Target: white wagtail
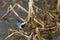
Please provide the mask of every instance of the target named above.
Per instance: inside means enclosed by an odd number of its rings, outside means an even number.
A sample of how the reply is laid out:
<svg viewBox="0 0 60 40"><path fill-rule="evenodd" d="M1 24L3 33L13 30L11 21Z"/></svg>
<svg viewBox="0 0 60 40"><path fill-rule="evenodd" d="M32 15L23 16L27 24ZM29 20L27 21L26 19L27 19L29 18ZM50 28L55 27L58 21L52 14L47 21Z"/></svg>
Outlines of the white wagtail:
<svg viewBox="0 0 60 40"><path fill-rule="evenodd" d="M17 25L19 29L21 29L25 27L25 24L28 22L21 22L20 20L16 19L17 21Z"/></svg>

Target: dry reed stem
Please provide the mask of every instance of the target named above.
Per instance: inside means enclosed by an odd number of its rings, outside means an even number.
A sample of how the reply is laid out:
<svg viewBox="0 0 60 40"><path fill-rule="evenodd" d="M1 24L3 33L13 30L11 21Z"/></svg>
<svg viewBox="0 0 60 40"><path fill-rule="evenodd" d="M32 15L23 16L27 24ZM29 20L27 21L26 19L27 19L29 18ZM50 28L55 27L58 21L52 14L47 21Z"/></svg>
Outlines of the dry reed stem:
<svg viewBox="0 0 60 40"><path fill-rule="evenodd" d="M6 40L15 34L19 34L26 37L27 38L29 39L27 40L30 40L31 36L32 38L33 32L28 36L23 33L26 33L21 30L19 31L11 29L9 30L12 31L16 31L12 33L5 38L5 40Z"/></svg>
<svg viewBox="0 0 60 40"><path fill-rule="evenodd" d="M15 3L17 4L14 4L12 8L15 8L17 6L22 10L27 13L29 12L19 4ZM9 11L10 6L9 6L7 11L2 17L2 18L8 15L11 10L11 8Z"/></svg>
<svg viewBox="0 0 60 40"><path fill-rule="evenodd" d="M60 0L58 0L57 6L57 10L60 10Z"/></svg>
<svg viewBox="0 0 60 40"><path fill-rule="evenodd" d="M27 13L28 13L28 11L20 5L16 3L12 8L15 8L13 7L17 6L22 10ZM9 5L8 9L8 11L0 18L3 18L7 16L8 16L9 13L12 9L9 9L10 7ZM16 15L17 17L23 21L25 21L20 17L18 17L18 14L13 10L13 11Z"/></svg>
<svg viewBox="0 0 60 40"><path fill-rule="evenodd" d="M29 12L19 4L16 5L23 11L27 13Z"/></svg>
<svg viewBox="0 0 60 40"><path fill-rule="evenodd" d="M29 8L28 19L29 22L32 12L34 12L33 9L33 0L29 0L29 4L28 2Z"/></svg>
<svg viewBox="0 0 60 40"><path fill-rule="evenodd" d="M17 12L13 9L11 5L10 6L11 9L17 17L23 21L26 21L24 19L19 16Z"/></svg>
<svg viewBox="0 0 60 40"><path fill-rule="evenodd" d="M9 10L10 6L9 5L7 12L0 18L3 18L7 16L8 16L8 15L11 10L10 8ZM14 8L16 5L16 4L12 7Z"/></svg>
<svg viewBox="0 0 60 40"><path fill-rule="evenodd" d="M17 6L22 10L27 13L29 13L27 10L20 5L16 3L15 6L14 4L12 8L16 8L14 7ZM8 16L8 15L11 10L11 8L9 11L9 6L7 12L0 18L3 18L7 16ZM39 8L35 5L33 5L34 7L39 9L39 10L43 11L43 10Z"/></svg>
<svg viewBox="0 0 60 40"><path fill-rule="evenodd" d="M13 33L9 35L4 39L6 40L15 34L16 33Z"/></svg>
<svg viewBox="0 0 60 40"><path fill-rule="evenodd" d="M41 23L37 22L39 21L34 18L34 21L39 24ZM45 28L43 24L42 27L43 30Z"/></svg>
<svg viewBox="0 0 60 40"><path fill-rule="evenodd" d="M5 38L5 40L6 40L15 34L19 34L26 37L27 38L28 38L30 37L24 34L22 33L24 32L17 32L19 31L12 33Z"/></svg>

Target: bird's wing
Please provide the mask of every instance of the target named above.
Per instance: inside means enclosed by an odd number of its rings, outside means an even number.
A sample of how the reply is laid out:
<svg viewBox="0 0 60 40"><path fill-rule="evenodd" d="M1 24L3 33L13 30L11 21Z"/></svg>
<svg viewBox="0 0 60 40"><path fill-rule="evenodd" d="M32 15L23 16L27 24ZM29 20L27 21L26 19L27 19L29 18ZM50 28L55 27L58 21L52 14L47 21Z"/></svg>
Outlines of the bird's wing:
<svg viewBox="0 0 60 40"><path fill-rule="evenodd" d="M17 21L17 25L20 29L20 24L22 23L18 22Z"/></svg>

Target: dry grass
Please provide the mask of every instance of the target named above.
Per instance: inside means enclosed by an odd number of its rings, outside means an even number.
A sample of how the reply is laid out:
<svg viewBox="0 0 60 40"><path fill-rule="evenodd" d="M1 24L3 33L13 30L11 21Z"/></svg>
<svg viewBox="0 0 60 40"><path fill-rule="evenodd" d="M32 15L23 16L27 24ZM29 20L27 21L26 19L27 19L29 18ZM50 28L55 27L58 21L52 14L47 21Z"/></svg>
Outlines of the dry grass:
<svg viewBox="0 0 60 40"><path fill-rule="evenodd" d="M59 19L57 14L55 15L55 14L53 15L52 12L49 11L45 11L39 8L36 5L34 5L34 1L33 0L29 0L29 3L28 4L29 4L29 10L27 10L21 6L20 4L17 3L13 5L13 6L11 5L8 8L7 12L0 18L3 19L9 15L9 12L11 12L12 11L15 15L17 17L24 22L24 21L28 21L29 23L26 24L26 29L29 30L28 32L24 32L23 30L14 30L14 29L11 29L9 31L11 31L9 32L10 34L5 39L6 40L12 36L16 35L16 34L19 34L27 38L28 40L45 40L42 35L44 35L45 32L47 34L45 37L48 37L47 35L50 35L52 37L52 34L53 36L57 35L60 36L60 34L59 34L60 32L59 32L60 31L60 23L58 21ZM19 16L19 14L14 9L16 6L21 9L22 11L26 12L28 14L27 19L24 19ZM35 12L34 12L33 7L38 10L39 14L37 13L39 15L39 17L42 17L37 19L37 16L35 15ZM47 14L49 15L49 18L47 18L47 16L46 16ZM55 35L53 35L53 32ZM56 32L58 32L58 34ZM57 12L54 12L57 13ZM42 11L40 12L40 11ZM46 19L48 19L46 20ZM58 19L57 19L58 18ZM28 29L27 28L28 28ZM54 29L55 29L55 30ZM58 30L57 30L58 29ZM10 32L11 32L11 33Z"/></svg>

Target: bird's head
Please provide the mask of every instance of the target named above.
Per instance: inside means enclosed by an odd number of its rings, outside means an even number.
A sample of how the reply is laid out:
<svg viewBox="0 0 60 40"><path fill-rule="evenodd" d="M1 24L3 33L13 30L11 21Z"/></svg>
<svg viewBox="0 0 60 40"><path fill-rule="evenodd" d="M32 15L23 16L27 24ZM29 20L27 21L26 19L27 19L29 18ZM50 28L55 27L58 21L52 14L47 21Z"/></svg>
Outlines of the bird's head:
<svg viewBox="0 0 60 40"><path fill-rule="evenodd" d="M17 22L21 22L17 19L16 18Z"/></svg>
<svg viewBox="0 0 60 40"><path fill-rule="evenodd" d="M21 29L25 27L26 22L21 22L20 20L16 19L18 28Z"/></svg>

